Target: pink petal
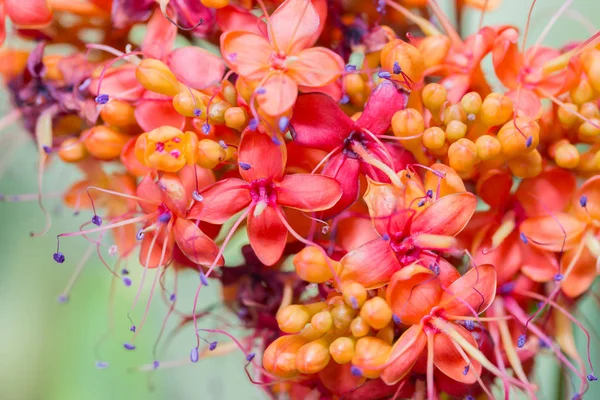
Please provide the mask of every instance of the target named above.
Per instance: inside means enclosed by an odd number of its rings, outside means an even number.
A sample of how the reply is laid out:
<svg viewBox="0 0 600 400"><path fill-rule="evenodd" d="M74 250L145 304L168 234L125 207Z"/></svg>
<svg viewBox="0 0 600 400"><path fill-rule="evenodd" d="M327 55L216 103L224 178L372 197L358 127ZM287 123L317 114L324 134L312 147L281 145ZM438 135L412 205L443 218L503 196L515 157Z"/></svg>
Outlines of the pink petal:
<svg viewBox="0 0 600 400"><path fill-rule="evenodd" d="M135 109L135 116L136 120L142 129L147 132L165 125L174 127L179 129L183 129L185 125L185 117L177 112L173 107L170 101L156 100L142 100Z"/></svg>
<svg viewBox="0 0 600 400"><path fill-rule="evenodd" d="M288 74L282 73L274 73L267 78L262 84L262 88L265 92L256 96L258 102L260 106L260 110L270 116L275 117L285 114L294 106L298 95L298 87L296 83Z"/></svg>
<svg viewBox="0 0 600 400"><path fill-rule="evenodd" d="M147 24L147 28L145 37L141 47L145 56L161 60L168 55L170 51L171 51L177 35L177 28L174 24L167 20L160 10L156 9Z"/></svg>
<svg viewBox="0 0 600 400"><path fill-rule="evenodd" d="M257 80L261 79L270 71L269 58L273 50L266 38L261 35L253 33L240 31L232 31L223 33L220 38L221 48L221 52L226 63L233 71L248 79Z"/></svg>
<svg viewBox="0 0 600 400"><path fill-rule="evenodd" d="M195 89L201 90L219 83L225 72L225 65L222 59L204 49L194 46L186 46L175 50L170 54L167 63L179 81Z"/></svg>
<svg viewBox="0 0 600 400"><path fill-rule="evenodd" d="M239 6L234 5L230 5L216 10L216 21L220 31L225 32L233 31L233 30L250 32L258 34L262 34L262 32L266 32L266 24L248 10ZM258 27L260 26L264 27L261 29Z"/></svg>
<svg viewBox="0 0 600 400"><path fill-rule="evenodd" d="M330 84L339 78L344 69L344 64L342 58L331 50L320 47L305 49L296 55L296 60L289 65L288 75L298 83L296 84L310 87L321 87Z"/></svg>
<svg viewBox="0 0 600 400"><path fill-rule="evenodd" d="M158 204L162 201L162 197L161 192L157 185L154 181L150 174L145 176L137 187L136 192L136 196L140 198L147 199L153 203L138 201L139 205L145 213L152 213L156 211Z"/></svg>
<svg viewBox="0 0 600 400"><path fill-rule="evenodd" d="M342 194L342 190L340 184L334 179L323 175L301 174L286 175L277 188L277 204L294 208L304 211L321 211L332 207L340 198Z"/></svg>
<svg viewBox="0 0 600 400"><path fill-rule="evenodd" d="M356 159L348 157L342 153L338 153L330 158L323 170L323 175L329 176L335 179L340 183L342 191L342 195L337 203L323 214L323 218L327 219L332 216L336 215L343 211L355 203L358 198L359 192L359 179L360 161Z"/></svg>
<svg viewBox="0 0 600 400"><path fill-rule="evenodd" d="M313 45L316 39L315 36L320 29L320 24L324 24L326 21L320 21L320 17L316 9L309 0L285 0L273 13L270 17L268 27L269 35L269 39L274 48L288 55L295 54L304 49Z"/></svg>
<svg viewBox="0 0 600 400"><path fill-rule="evenodd" d="M376 135L384 134L390 128L392 116L398 111L406 108L408 100L408 94L402 90L393 82L385 80L379 84L371 94L363 112L356 123L360 128L365 129Z"/></svg>

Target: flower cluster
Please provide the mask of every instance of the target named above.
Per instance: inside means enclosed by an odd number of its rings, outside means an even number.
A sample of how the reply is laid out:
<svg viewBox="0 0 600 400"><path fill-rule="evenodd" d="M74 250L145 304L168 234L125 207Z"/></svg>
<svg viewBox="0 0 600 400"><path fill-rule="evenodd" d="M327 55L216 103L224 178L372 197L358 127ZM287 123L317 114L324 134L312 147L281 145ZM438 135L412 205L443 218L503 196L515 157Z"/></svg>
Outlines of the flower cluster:
<svg viewBox="0 0 600 400"><path fill-rule="evenodd" d="M246 354L248 377L270 396L285 395L292 399L477 398L513 397L518 392L535 399L539 389L531 377L540 350L553 354L574 382L571 397L581 398L595 377L589 353L590 335L574 314L580 300L590 292L600 266L600 32L556 50L542 45L547 28L533 46L525 47L527 36L511 25L485 26L463 39L435 1L211 0L110 1L6 0L0 8L11 19L15 36L35 41L30 52L5 46L1 71L15 108L2 125L20 118L39 148L39 206L45 212L41 182L46 163L55 158L80 170L86 176L64 192L64 203L76 211L92 212L90 221L76 230L58 235L59 242L74 235L97 246L100 258L107 241L119 261L138 255L144 278L150 268L162 271L151 286L172 304L168 316L195 327L190 359L193 363L216 349L238 348ZM200 291L213 280L221 282L222 301L251 333L240 340L226 330L201 329L200 304L211 302ZM161 279L166 272L200 281L188 313L173 313L178 288L167 289ZM244 264L235 266L224 256L234 237L242 237ZM456 3L486 12L500 1L466 0ZM587 358L574 345L575 328L588 336ZM127 269L120 270L101 259L126 287L133 284ZM232 346L207 341L200 334L225 334ZM128 44L133 28L146 29L138 47ZM124 347L132 351L147 314ZM58 263L71 261L58 247L52 258ZM68 52L53 53L54 45L70 44ZM494 70L484 71L482 60L490 56ZM498 80L502 89L493 89L490 76Z"/></svg>

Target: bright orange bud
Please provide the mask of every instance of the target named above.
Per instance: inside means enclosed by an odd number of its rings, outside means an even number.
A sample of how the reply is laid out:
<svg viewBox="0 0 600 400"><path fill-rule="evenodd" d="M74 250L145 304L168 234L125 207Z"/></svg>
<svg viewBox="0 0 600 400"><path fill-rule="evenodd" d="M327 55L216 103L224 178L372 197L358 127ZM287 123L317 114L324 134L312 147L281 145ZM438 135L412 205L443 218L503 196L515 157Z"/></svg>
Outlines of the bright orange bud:
<svg viewBox="0 0 600 400"><path fill-rule="evenodd" d="M193 117L206 117L206 104L209 99L209 97L201 93L194 90L184 90L174 96L172 101L173 107L178 113L184 116L192 118Z"/></svg>
<svg viewBox="0 0 600 400"><path fill-rule="evenodd" d="M209 139L204 139L199 141L197 146L196 153L197 164L204 168L208 169L212 169L222 162L228 159L228 154L227 149L225 149L217 142L213 140Z"/></svg>
<svg viewBox="0 0 600 400"><path fill-rule="evenodd" d="M459 121L463 123L467 123L467 115L461 104L453 104L446 108L444 110L442 114L442 120L445 125L449 125L453 121Z"/></svg>
<svg viewBox="0 0 600 400"><path fill-rule="evenodd" d="M348 329L356 313L354 309L346 304L342 303L334 307L331 311L335 328L342 331Z"/></svg>
<svg viewBox="0 0 600 400"><path fill-rule="evenodd" d="M451 144L448 150L449 166L458 172L471 172L475 166L479 161L477 147L471 140L464 138Z"/></svg>
<svg viewBox="0 0 600 400"><path fill-rule="evenodd" d="M394 39L387 43L381 51L381 64L383 69L392 73L392 78L400 82L405 82L403 74L407 75L414 83L420 82L423 78L425 66L423 57L418 49L412 45L400 39ZM401 73L393 73L398 71Z"/></svg>
<svg viewBox="0 0 600 400"><path fill-rule="evenodd" d="M451 42L448 36L444 35L433 35L424 37L418 44L418 49L422 55L427 55L424 58L424 67L427 69L442 64L446 57L451 46Z"/></svg>
<svg viewBox="0 0 600 400"><path fill-rule="evenodd" d="M478 115L480 111L483 102L481 96L476 92L470 92L465 94L462 98L460 102L463 108L468 115L472 114L474 115Z"/></svg>
<svg viewBox="0 0 600 400"><path fill-rule="evenodd" d="M200 1L204 6L217 9L225 7L229 5L230 0L200 0Z"/></svg>
<svg viewBox="0 0 600 400"><path fill-rule="evenodd" d="M112 100L103 106L100 112L100 115L105 123L115 126L123 128L136 125L136 119L134 113L135 110L133 106L126 102L119 100Z"/></svg>
<svg viewBox="0 0 600 400"><path fill-rule="evenodd" d="M62 142L59 149L58 154L63 161L71 163L80 161L86 157L88 153L84 145L80 139L76 138L68 138Z"/></svg>
<svg viewBox="0 0 600 400"><path fill-rule="evenodd" d="M439 84L435 83L432 83L425 85L422 91L422 99L424 106L433 112L440 110L442 106L447 100L447 91L445 87Z"/></svg>
<svg viewBox="0 0 600 400"><path fill-rule="evenodd" d="M139 136L135 147L135 154L139 161L148 167L167 172L177 172L186 165L191 165L195 163L196 149L198 143L198 139L195 133L189 131L185 133L176 128L168 126L162 126Z"/></svg>
<svg viewBox="0 0 600 400"><path fill-rule="evenodd" d="M424 122L423 117L419 111L408 107L407 109L401 110L395 113L392 118L392 129L395 136L405 138L414 137L423 133L424 129Z"/></svg>
<svg viewBox="0 0 600 400"><path fill-rule="evenodd" d="M367 292L365 288L360 284L355 282L351 282L344 285L342 292L343 297L346 304L354 308L354 309L358 309L363 306L363 305L367 299Z"/></svg>
<svg viewBox="0 0 600 400"><path fill-rule="evenodd" d="M579 163L580 159L580 154L576 146L570 143L566 142L559 145L554 149L554 159L557 165L562 168L568 169L572 169L577 167Z"/></svg>
<svg viewBox="0 0 600 400"><path fill-rule="evenodd" d="M345 364L349 363L352 359L354 355L355 341L348 337L339 337L331 343L329 347L329 351L332 357L336 363L341 364Z"/></svg>
<svg viewBox="0 0 600 400"><path fill-rule="evenodd" d="M299 349L306 344L306 340L298 335L287 335L278 338L268 346L263 355L263 366L267 372L283 378L287 378L295 376L298 372L296 366L296 357Z"/></svg>
<svg viewBox="0 0 600 400"><path fill-rule="evenodd" d="M221 93L223 97L227 102L233 106L237 106L238 94L236 89L233 83L232 83L226 79L221 82Z"/></svg>
<svg viewBox="0 0 600 400"><path fill-rule="evenodd" d="M500 143L497 138L490 135L481 135L475 142L477 150L477 154L480 160L484 161L491 160L497 158L501 154L502 148Z"/></svg>
<svg viewBox="0 0 600 400"><path fill-rule="evenodd" d="M369 325L362 317L358 316L358 317L354 318L351 323L350 328L352 335L357 338L365 336L369 333L370 329Z"/></svg>
<svg viewBox="0 0 600 400"><path fill-rule="evenodd" d="M578 138L584 142L594 142L600 134L600 119L598 118L593 118L588 121L583 122L580 126L578 130Z"/></svg>
<svg viewBox="0 0 600 400"><path fill-rule="evenodd" d="M391 308L383 298L379 297L374 297L365 302L360 312L360 315L373 329L378 330L384 328L392 319L393 314Z"/></svg>
<svg viewBox="0 0 600 400"><path fill-rule="evenodd" d="M150 91L172 97L185 90L166 64L159 60L150 58L143 59L136 68L136 78L143 87Z"/></svg>
<svg viewBox="0 0 600 400"><path fill-rule="evenodd" d="M422 140L425 147L431 150L435 150L443 148L445 143L446 138L444 130L439 127L430 127L425 130L423 136Z"/></svg>
<svg viewBox="0 0 600 400"><path fill-rule="evenodd" d="M240 131L244 129L248 124L248 117L246 112L244 108L240 107L231 107L226 110L224 114L224 120L227 127Z"/></svg>
<svg viewBox="0 0 600 400"><path fill-rule="evenodd" d="M358 367L363 375L368 378L374 379L378 378L382 368L388 360L391 349L390 345L382 340L372 337L364 337L357 340L352 362L353 366Z"/></svg>
<svg viewBox="0 0 600 400"><path fill-rule="evenodd" d="M302 280L312 283L323 283L333 278L333 270L337 269L339 263L328 258L321 250L314 246L307 246L293 257L293 264L297 274Z"/></svg>
<svg viewBox="0 0 600 400"><path fill-rule="evenodd" d="M467 133L467 125L460 121L456 120L452 120L447 125L445 133L447 140L451 143L465 137Z"/></svg>
<svg viewBox="0 0 600 400"><path fill-rule="evenodd" d="M333 318L330 312L326 310L318 312L314 315L311 320L311 324L316 330L320 332L325 333L329 331L333 328Z"/></svg>
<svg viewBox="0 0 600 400"><path fill-rule="evenodd" d="M308 310L302 305L289 305L280 310L277 314L276 318L280 329L286 333L295 333L300 332L311 319L311 316Z"/></svg>
<svg viewBox="0 0 600 400"><path fill-rule="evenodd" d="M589 102L582 104L579 111L581 115L589 119L598 118L600 118L600 110L597 104L593 102Z"/></svg>
<svg viewBox="0 0 600 400"><path fill-rule="evenodd" d="M387 326L380 330L378 332L376 336L379 339L391 345L393 343L395 334L395 330L393 324L388 324Z"/></svg>
<svg viewBox="0 0 600 400"><path fill-rule="evenodd" d="M573 103L580 105L587 102L592 101L596 97L596 93L589 80L581 78L577 83L576 86L571 89L570 94L571 99Z"/></svg>
<svg viewBox="0 0 600 400"><path fill-rule="evenodd" d="M497 93L490 93L483 101L480 112L481 120L486 126L495 126L504 124L509 120L513 112L513 104L510 98Z"/></svg>
<svg viewBox="0 0 600 400"><path fill-rule="evenodd" d="M557 111L557 115L558 119L563 127L567 128L571 127L574 123L578 121L579 117L578 117L572 112L577 112L578 108L576 104L570 103L566 103L564 107L559 107Z"/></svg>
<svg viewBox="0 0 600 400"><path fill-rule="evenodd" d="M306 344L299 349L296 355L296 368L300 373L309 374L317 373L324 369L328 364L331 358L329 351L329 343L323 339L318 339Z"/></svg>
<svg viewBox="0 0 600 400"><path fill-rule="evenodd" d="M539 126L537 122L524 117L519 117L514 120L507 122L500 130L497 135L497 138L501 145L502 149L502 153L508 157L514 157L531 151L536 148L539 143Z"/></svg>
<svg viewBox="0 0 600 400"><path fill-rule="evenodd" d="M520 156L514 158L508 161L509 168L515 177L523 178L527 178L534 177L540 174L542 170L542 158L540 154L536 149L530 152Z"/></svg>
<svg viewBox="0 0 600 400"><path fill-rule="evenodd" d="M118 158L124 146L130 138L128 135L119 132L103 125L99 125L91 128L81 136L84 138L83 143L89 154L101 160L110 160Z"/></svg>
<svg viewBox="0 0 600 400"><path fill-rule="evenodd" d="M359 73L348 74L348 75L344 76L343 80L344 88L346 92L349 96L354 96L359 95L364 93L365 87L365 82Z"/></svg>

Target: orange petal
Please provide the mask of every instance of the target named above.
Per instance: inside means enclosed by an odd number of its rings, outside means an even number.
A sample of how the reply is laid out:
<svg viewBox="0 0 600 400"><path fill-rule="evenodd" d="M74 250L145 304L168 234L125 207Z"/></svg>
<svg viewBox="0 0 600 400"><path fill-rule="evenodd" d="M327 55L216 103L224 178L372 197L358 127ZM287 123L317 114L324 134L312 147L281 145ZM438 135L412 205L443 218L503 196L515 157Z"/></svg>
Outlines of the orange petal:
<svg viewBox="0 0 600 400"><path fill-rule="evenodd" d="M522 250L522 243L517 230L515 230L507 237L495 248L492 247L492 241L491 237L498 227L498 224L492 223L483 233L484 239L474 241L473 246L473 257L475 265L490 264L498 267L497 272L498 285L514 279L515 274L517 274L523 263ZM533 246L527 246L528 249L533 249Z"/></svg>
<svg viewBox="0 0 600 400"><path fill-rule="evenodd" d="M75 209L91 209L92 203L88 195L87 190L91 183L89 180L83 180L75 183L68 188L65 193L63 197L63 202L69 207ZM96 207L100 206L96 202Z"/></svg>
<svg viewBox="0 0 600 400"><path fill-rule="evenodd" d="M368 207L370 216L374 227L381 236L389 232L401 231L410 214L404 211L404 204L400 189L391 184L378 182L367 177L368 186L363 198Z"/></svg>
<svg viewBox="0 0 600 400"><path fill-rule="evenodd" d="M391 385L399 381L408 374L424 350L427 343L427 339L420 324L418 325L413 325L401 335L392 348L387 367L382 372L380 377L386 384Z"/></svg>
<svg viewBox="0 0 600 400"><path fill-rule="evenodd" d="M218 246L191 221L183 218L177 218L173 230L173 234L176 242L180 249L185 255L189 259L194 263L204 265L211 265L214 261L218 254L219 250ZM217 262L217 266L223 265L224 261L223 256Z"/></svg>
<svg viewBox="0 0 600 400"><path fill-rule="evenodd" d="M577 258L577 248L573 248L565 253L561 260L561 273L565 274L571 263L575 263L570 273L565 278L561 285L561 289L564 294L571 298L575 298L586 292L590 287L594 281L597 275L596 265L597 261L585 244L580 254Z"/></svg>
<svg viewBox="0 0 600 400"><path fill-rule="evenodd" d="M508 88L516 88L518 84L518 79L521 67L523 63L523 58L518 48L519 38L519 32L514 28L509 28L504 30L499 34L494 43L492 53L492 58L495 71L497 76L504 85Z"/></svg>
<svg viewBox="0 0 600 400"><path fill-rule="evenodd" d="M582 186L578 189L573 202L572 207L579 219L587 221L591 219L596 221L600 221L600 176L597 175L584 182ZM581 203L584 196L586 201L586 207L582 207Z"/></svg>
<svg viewBox="0 0 600 400"><path fill-rule="evenodd" d="M159 203L161 202L162 198L160 190L157 185L154 181L150 174L147 174L142 180L138 186L136 190L136 196L150 201L151 203L140 201L138 201L139 205L145 213L151 213L155 212Z"/></svg>
<svg viewBox="0 0 600 400"><path fill-rule="evenodd" d="M196 165L194 166L186 166L178 172L178 176L179 176L184 186L187 193L193 193L194 189L200 191L205 188L215 183L216 179L214 174L212 170L206 169Z"/></svg>
<svg viewBox="0 0 600 400"><path fill-rule="evenodd" d="M320 211L325 210L333 206L340 199L342 192L340 184L333 178L321 175L305 174L286 175L279 185L277 191L277 203L281 205L294 208L305 211Z"/></svg>
<svg viewBox="0 0 600 400"><path fill-rule="evenodd" d="M298 93L298 87L295 81L288 75L284 73L276 73L271 74L261 86L265 93L256 96L260 106L260 110L269 116L276 117L284 114L292 108L296 101Z"/></svg>
<svg viewBox="0 0 600 400"><path fill-rule="evenodd" d="M422 318L430 313L432 308L438 305L442 292L440 281L434 272L430 269L417 264L413 264L405 267L394 274L391 278L386 293L387 302L391 307L397 317L405 324L419 324ZM375 263L371 265L379 265Z"/></svg>
<svg viewBox="0 0 600 400"><path fill-rule="evenodd" d="M247 131L242 136L238 152L240 168L239 169L240 175L248 182L259 179L271 179L277 181L282 180L286 161L286 148L284 144L275 144L268 135L257 132Z"/></svg>
<svg viewBox="0 0 600 400"><path fill-rule="evenodd" d="M472 359L468 362L464 359L458 351L450 338L445 333L439 333L434 335L434 363L437 368L446 375L456 381L468 384L475 383L478 376L480 376L482 371L482 367L480 363ZM454 330L467 340L473 347L478 347L477 343L469 331L459 325L453 324ZM468 365L468 369L464 368Z"/></svg>
<svg viewBox="0 0 600 400"><path fill-rule="evenodd" d="M529 218L524 221L520 226L520 230L529 240L530 244L549 251L559 252L562 250L568 250L578 244L586 227L586 224L566 213L557 213L552 216L545 216Z"/></svg>
<svg viewBox="0 0 600 400"><path fill-rule="evenodd" d="M204 221L215 224L222 224L246 207L251 203L251 197L248 189L248 185L245 181L235 178L230 178L219 181L202 191L203 200L199 207L193 206L188 215L190 219L199 218Z"/></svg>
<svg viewBox="0 0 600 400"><path fill-rule="evenodd" d="M241 31L230 31L221 35L221 52L226 63L233 71L246 78L254 80L262 79L269 72L269 58L273 50L267 40L261 35L253 33Z"/></svg>
<svg viewBox="0 0 600 400"><path fill-rule="evenodd" d="M426 171L424 183L425 190L432 190L435 197L439 191L439 197L443 197L447 195L467 191L462 180L452 168L443 164L436 163L429 168L440 173L444 176L440 177L429 170Z"/></svg>
<svg viewBox="0 0 600 400"><path fill-rule="evenodd" d="M477 195L488 205L493 208L499 208L506 205L511 195L510 191L512 187L513 181L512 175L503 170L494 169L485 172L479 179L477 182Z"/></svg>
<svg viewBox="0 0 600 400"><path fill-rule="evenodd" d="M576 179L574 175L568 171L560 168L549 168L541 173L536 177L524 179L520 184L515 194L516 197L524 208L529 217L539 216L561 211L566 208L575 192L576 186Z"/></svg>
<svg viewBox="0 0 600 400"><path fill-rule="evenodd" d="M285 247L287 235L287 230L277 214L277 209L272 206L267 206L259 216L255 216L253 211L249 214L247 227L248 231L248 236L251 246L262 263L268 266L275 264L280 258Z"/></svg>
<svg viewBox="0 0 600 400"><path fill-rule="evenodd" d="M313 45L316 38L314 37L320 28L320 24L324 24L326 21L320 21L320 17L316 9L309 0L285 0L273 13L270 17L268 23L269 40L275 49L288 55L295 54L304 49Z"/></svg>
<svg viewBox="0 0 600 400"><path fill-rule="evenodd" d="M520 90L506 92L505 95L513 101L514 106L517 111L518 116L525 116L533 120L537 120L541 118L543 111L541 100L535 93L529 90L521 88Z"/></svg>
<svg viewBox="0 0 600 400"><path fill-rule="evenodd" d="M439 306L445 309L450 315L463 316L475 316L481 313L487 309L495 297L497 276L495 268L492 265L486 264L475 267L471 269L445 289L440 301Z"/></svg>
<svg viewBox="0 0 600 400"><path fill-rule="evenodd" d="M466 192L448 195L437 200L415 218L411 226L411 233L428 233L441 235L454 236L458 234L467 224L474 213L477 205L477 199L473 194Z"/></svg>
<svg viewBox="0 0 600 400"><path fill-rule="evenodd" d="M535 282L548 282L555 276L559 268L559 264L556 255L552 252L536 248L536 247L521 243L519 244L523 256L523 260L521 268L521 272ZM562 259L565 260L565 256L573 250L569 250ZM564 282L563 285L570 286Z"/></svg>
<svg viewBox="0 0 600 400"><path fill-rule="evenodd" d="M288 75L295 80L298 85L309 87L323 87L335 81L344 70L344 64L342 58L331 50L320 47L307 49L302 51L295 56L295 60L289 64Z"/></svg>
<svg viewBox="0 0 600 400"><path fill-rule="evenodd" d="M25 1L13 0L5 0L6 13L15 26L16 25L21 28L37 28L42 27L48 24L52 21L52 12L48 4L47 0L29 0Z"/></svg>
<svg viewBox="0 0 600 400"><path fill-rule="evenodd" d="M402 266L398 261L393 251L390 247L388 241L381 239L377 239L355 249L344 256L341 261L341 266L340 277L342 281L349 281L358 282L368 289L380 287L388 283L391 276ZM377 265L377 269L372 267Z"/></svg>
<svg viewBox="0 0 600 400"><path fill-rule="evenodd" d="M147 232L142 240L139 257L140 264L146 268L152 269L166 264L171 260L174 246L174 237L171 233L167 233L165 226L163 225L158 236L155 241L156 231ZM166 240L167 241L164 254L163 253L163 248Z"/></svg>
<svg viewBox="0 0 600 400"><path fill-rule="evenodd" d="M187 193L184 185L178 175L171 173L163 173L158 179L157 186L161 193L162 202L168 207L170 211L181 217L185 216L188 207L191 199L191 193Z"/></svg>

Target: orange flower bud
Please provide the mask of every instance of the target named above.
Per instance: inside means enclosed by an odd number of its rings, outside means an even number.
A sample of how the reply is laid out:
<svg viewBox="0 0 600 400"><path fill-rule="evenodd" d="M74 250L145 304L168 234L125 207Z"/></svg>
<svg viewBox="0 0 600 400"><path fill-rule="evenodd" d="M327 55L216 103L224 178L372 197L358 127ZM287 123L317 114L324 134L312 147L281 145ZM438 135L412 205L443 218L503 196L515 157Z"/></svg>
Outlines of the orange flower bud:
<svg viewBox="0 0 600 400"><path fill-rule="evenodd" d="M390 345L382 340L372 337L367 336L359 339L356 343L352 364L360 369L363 376L373 379L378 378L382 368L388 360L391 349Z"/></svg>
<svg viewBox="0 0 600 400"><path fill-rule="evenodd" d="M135 125L137 124L134 112L135 110L133 106L126 102L119 100L112 100L103 106L100 112L100 115L105 123L115 126L124 128Z"/></svg>
<svg viewBox="0 0 600 400"><path fill-rule="evenodd" d="M217 9L225 7L229 5L230 0L200 0L200 1L204 6Z"/></svg>
<svg viewBox="0 0 600 400"><path fill-rule="evenodd" d="M212 169L222 162L228 159L228 154L226 150L217 142L213 140L209 139L204 139L199 141L197 146L196 153L197 164L202 167L208 169Z"/></svg>
<svg viewBox="0 0 600 400"><path fill-rule="evenodd" d="M326 310L324 310L317 313L313 316L311 320L311 324L316 330L320 332L325 333L329 331L333 328L333 318L330 312Z"/></svg>
<svg viewBox="0 0 600 400"><path fill-rule="evenodd" d="M417 136L423 133L424 129L424 122L422 114L416 110L411 108L407 108L396 112L392 118L392 129L395 136L404 138ZM418 138L412 140L420 141Z"/></svg>
<svg viewBox="0 0 600 400"><path fill-rule="evenodd" d="M354 96L359 95L363 93L365 89L365 83L363 79L360 74L356 73L345 75L343 79L344 88L346 92L349 96Z"/></svg>
<svg viewBox="0 0 600 400"><path fill-rule="evenodd" d="M305 307L301 305L290 305L278 311L276 318L280 329L286 333L296 333L301 331L311 319L311 315Z"/></svg>
<svg viewBox="0 0 600 400"><path fill-rule="evenodd" d="M448 123L446 129L445 134L448 141L452 143L460 139L465 137L467 133L467 125L461 121L453 120Z"/></svg>
<svg viewBox="0 0 600 400"><path fill-rule="evenodd" d="M381 51L381 64L384 70L389 71L394 79L400 82L404 81L402 73L407 75L414 83L420 82L423 78L425 66L423 57L418 49L412 45L400 39L394 39L387 43ZM401 73L397 74L393 73L400 68Z"/></svg>
<svg viewBox="0 0 600 400"><path fill-rule="evenodd" d="M557 115L558 119L563 127L568 128L572 126L579 118L573 113L578 111L577 105L572 103L566 103L565 106L567 107L559 107L557 111ZM574 111L570 113L569 111Z"/></svg>
<svg viewBox="0 0 600 400"><path fill-rule="evenodd" d="M227 127L240 131L244 129L248 124L248 117L246 112L244 108L240 107L231 107L226 110L224 114L224 120Z"/></svg>
<svg viewBox="0 0 600 400"><path fill-rule="evenodd" d="M584 52L581 56L584 71L588 77L591 84L596 91L600 93L600 51L596 49Z"/></svg>
<svg viewBox="0 0 600 400"><path fill-rule="evenodd" d="M140 135L137 141L135 150L137 159L146 166L167 172L177 172L185 166L194 164L196 155L195 151L198 143L198 139L195 133L189 131L184 133L176 128L168 126L162 126L144 134Z"/></svg>
<svg viewBox="0 0 600 400"><path fill-rule="evenodd" d="M306 344L306 340L298 335L286 335L278 338L268 346L263 355L263 366L267 372L283 378L289 378L295 376L298 372L296 366L296 356L299 349Z"/></svg>
<svg viewBox="0 0 600 400"><path fill-rule="evenodd" d="M577 167L579 163L580 159L580 155L578 149L572 144L567 142L559 145L554 149L554 159L557 165L562 168L568 169L572 169Z"/></svg>
<svg viewBox="0 0 600 400"><path fill-rule="evenodd" d="M356 309L361 308L367 299L367 292L365 288L360 284L355 282L351 282L344 285L342 292L342 295L346 304Z"/></svg>
<svg viewBox="0 0 600 400"><path fill-rule="evenodd" d="M524 117L519 117L508 122L500 129L497 136L502 148L502 153L508 157L514 157L528 152L536 148L539 143L539 126L537 122Z"/></svg>
<svg viewBox="0 0 600 400"><path fill-rule="evenodd" d="M392 319L393 314L391 308L383 298L379 297L374 297L365 302L360 312L360 315L373 329L378 330L386 326Z"/></svg>
<svg viewBox="0 0 600 400"><path fill-rule="evenodd" d="M444 130L439 127L430 127L425 130L423 136L422 140L425 147L431 150L435 150L443 148L445 143L446 138Z"/></svg>
<svg viewBox="0 0 600 400"><path fill-rule="evenodd" d="M477 154L479 159L483 161L491 160L496 158L502 153L502 148L500 142L494 137L490 135L482 135L477 139L475 143L477 148Z"/></svg>
<svg viewBox="0 0 600 400"><path fill-rule="evenodd" d="M425 69L442 64L446 57L451 46L451 42L448 36L444 35L433 35L431 36L426 36L419 42L417 47L421 54L426 55L424 58L424 65Z"/></svg>
<svg viewBox="0 0 600 400"><path fill-rule="evenodd" d="M329 351L329 343L323 339L318 339L306 344L299 349L296 355L296 368L300 373L309 374L318 373L326 367L331 358Z"/></svg>
<svg viewBox="0 0 600 400"><path fill-rule="evenodd" d="M221 92L224 99L230 104L235 107L237 104L238 94L236 89L233 83L232 83L226 79L221 82Z"/></svg>
<svg viewBox="0 0 600 400"><path fill-rule="evenodd" d="M294 256L293 262L297 275L303 280L312 283L323 283L333 278L332 268L336 269L339 263L328 258L326 256L321 250L314 246L307 246Z"/></svg>
<svg viewBox="0 0 600 400"><path fill-rule="evenodd" d="M143 59L136 68L136 78L143 87L153 92L169 96L175 96L181 91L183 91L182 86L166 64L159 60L150 58Z"/></svg>
<svg viewBox="0 0 600 400"><path fill-rule="evenodd" d="M447 100L447 91L445 87L439 84L435 83L430 83L425 86L422 91L422 99L424 106L433 112L440 110L442 106Z"/></svg>
<svg viewBox="0 0 600 400"><path fill-rule="evenodd" d="M459 121L463 123L467 123L467 115L461 104L454 104L444 109L442 116L442 120L445 125L449 125L451 121Z"/></svg>
<svg viewBox="0 0 600 400"><path fill-rule="evenodd" d="M578 105L591 101L596 97L596 93L589 80L583 78L578 80L577 85L570 90L570 95L572 102Z"/></svg>
<svg viewBox="0 0 600 400"><path fill-rule="evenodd" d="M388 324L387 326L380 330L378 332L376 336L379 339L391 345L392 344L394 340L395 330L393 325L392 324Z"/></svg>
<svg viewBox="0 0 600 400"><path fill-rule="evenodd" d="M61 159L66 162L71 163L80 161L86 157L88 153L82 141L77 138L68 138L62 142L59 149L58 154Z"/></svg>
<svg viewBox="0 0 600 400"><path fill-rule="evenodd" d="M596 118L600 118L600 111L598 107L598 105L593 102L589 102L581 105L579 110L581 115L589 119Z"/></svg>
<svg viewBox="0 0 600 400"><path fill-rule="evenodd" d="M342 331L348 329L355 315L355 310L351 307L343 303L334 307L331 311L335 328Z"/></svg>
<svg viewBox="0 0 600 400"><path fill-rule="evenodd" d="M341 364L345 364L349 363L352 359L354 355L355 341L348 337L339 337L331 343L329 347L329 351L332 357L336 363Z"/></svg>
<svg viewBox="0 0 600 400"><path fill-rule="evenodd" d="M368 334L370 330L370 326L369 325L362 317L358 316L351 321L350 328L353 336L357 338L362 337Z"/></svg>
<svg viewBox="0 0 600 400"><path fill-rule="evenodd" d="M472 171L476 164L479 162L477 150L477 146L471 141L469 139L463 138L451 144L448 150L449 166L458 172L468 172Z"/></svg>
<svg viewBox="0 0 600 400"><path fill-rule="evenodd" d="M477 115L479 114L483 101L479 93L475 92L470 92L465 94L462 98L460 102L463 108L468 115L470 114Z"/></svg>
<svg viewBox="0 0 600 400"><path fill-rule="evenodd" d="M189 117L205 116L206 112L206 104L210 98L202 93L192 90L190 94L190 90L184 90L174 96L172 101L173 107L178 113L184 116Z"/></svg>
<svg viewBox="0 0 600 400"><path fill-rule="evenodd" d="M129 139L129 136L103 125L99 125L93 127L83 134L84 139L83 142L86 149L92 156L102 160L111 160L119 157L122 149Z"/></svg>
<svg viewBox="0 0 600 400"><path fill-rule="evenodd" d="M542 158L540 154L536 149L532 151L520 156L514 158L508 161L508 166L510 170L515 177L522 178L527 178L536 176L540 174L542 170Z"/></svg>
<svg viewBox="0 0 600 400"><path fill-rule="evenodd" d="M506 123L511 117L513 110L513 104L510 98L497 93L490 93L484 100L482 104L480 113L482 122L488 126L497 126Z"/></svg>
<svg viewBox="0 0 600 400"><path fill-rule="evenodd" d="M303 337L306 341L311 341L322 338L324 334L324 333L319 331L310 323L309 322L299 333L299 335Z"/></svg>
<svg viewBox="0 0 600 400"><path fill-rule="evenodd" d="M594 142L600 134L600 129L597 127L600 126L600 118L593 118L588 121L583 122L579 127L578 132L578 138L584 142Z"/></svg>

